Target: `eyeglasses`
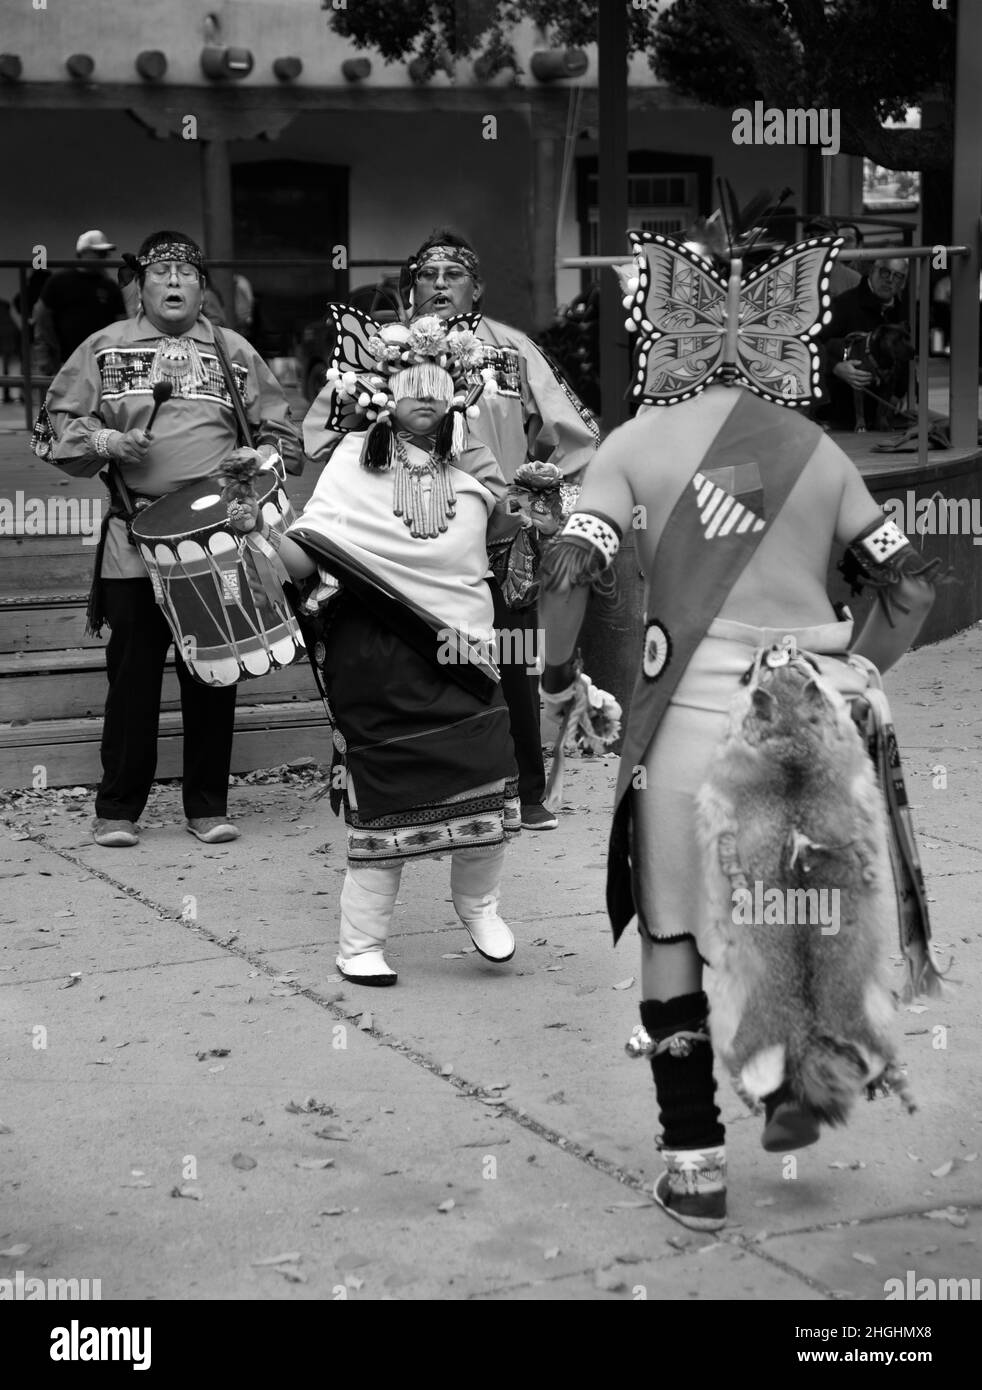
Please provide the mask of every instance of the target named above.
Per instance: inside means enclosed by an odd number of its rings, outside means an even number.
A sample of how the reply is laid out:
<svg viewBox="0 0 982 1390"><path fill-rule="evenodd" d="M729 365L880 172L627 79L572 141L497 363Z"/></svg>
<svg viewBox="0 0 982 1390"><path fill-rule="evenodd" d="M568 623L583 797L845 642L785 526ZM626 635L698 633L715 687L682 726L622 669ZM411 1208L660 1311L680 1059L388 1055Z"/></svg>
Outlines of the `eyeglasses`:
<svg viewBox="0 0 982 1390"><path fill-rule="evenodd" d="M455 267L450 267L445 269L429 268L422 269L416 277L418 283L427 284L435 284L441 277L447 284L460 284L471 277L466 270Z"/></svg>
<svg viewBox="0 0 982 1390"><path fill-rule="evenodd" d="M148 267L146 274L150 280L163 283L169 281L175 273L180 280L189 281L193 280L197 281L200 273L198 267L186 262L182 263L172 262L158 262Z"/></svg>
<svg viewBox="0 0 982 1390"><path fill-rule="evenodd" d="M881 267L877 267L876 272L881 279L892 283L899 286L905 286L908 277L906 271L891 271Z"/></svg>

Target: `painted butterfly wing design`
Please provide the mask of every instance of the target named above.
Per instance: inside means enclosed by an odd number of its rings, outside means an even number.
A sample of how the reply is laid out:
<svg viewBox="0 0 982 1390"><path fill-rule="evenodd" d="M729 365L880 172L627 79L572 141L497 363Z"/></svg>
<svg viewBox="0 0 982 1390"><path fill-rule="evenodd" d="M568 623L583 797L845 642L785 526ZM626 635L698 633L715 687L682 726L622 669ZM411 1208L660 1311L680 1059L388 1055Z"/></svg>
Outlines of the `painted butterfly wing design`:
<svg viewBox="0 0 982 1390"><path fill-rule="evenodd" d="M842 240L825 236L782 250L748 275L741 287L737 353L738 381L774 402L793 405L821 396L821 360L815 337L829 317L829 275Z"/></svg>
<svg viewBox="0 0 982 1390"><path fill-rule="evenodd" d="M727 283L710 264L684 246L655 233L631 233L638 281L630 313L642 334L637 351L637 377L630 395L651 404L671 405L694 396L719 375L725 354Z"/></svg>
<svg viewBox="0 0 982 1390"><path fill-rule="evenodd" d="M748 275L741 286L739 320L732 360L727 361L726 280L707 262L684 246L655 233L631 233L638 281L630 303L631 320L641 332L632 397L650 404L669 405L691 398L717 379L744 386L774 402L792 407L820 395L820 357L814 338L829 315L829 273L842 241L833 237L815 238L780 252Z"/></svg>
<svg viewBox="0 0 982 1390"><path fill-rule="evenodd" d="M475 332L483 316L482 311L475 310L470 312L454 316L446 321L445 327L448 333L456 329L464 329Z"/></svg>
<svg viewBox="0 0 982 1390"><path fill-rule="evenodd" d="M333 329L334 339L329 366L341 372L354 372L359 379L379 375L378 363L368 348L369 340L380 332L380 326L365 313L349 305L332 303L327 306L329 323ZM334 389L326 424L326 428L345 432L365 428L364 413L358 407L356 398L349 396L343 397Z"/></svg>

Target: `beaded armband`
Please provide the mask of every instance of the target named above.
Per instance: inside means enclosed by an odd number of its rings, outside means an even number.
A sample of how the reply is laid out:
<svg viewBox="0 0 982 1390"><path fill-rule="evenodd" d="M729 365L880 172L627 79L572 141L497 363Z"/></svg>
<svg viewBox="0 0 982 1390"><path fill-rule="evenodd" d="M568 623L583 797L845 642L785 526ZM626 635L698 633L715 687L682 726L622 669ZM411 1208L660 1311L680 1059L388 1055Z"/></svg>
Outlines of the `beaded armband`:
<svg viewBox="0 0 982 1390"><path fill-rule="evenodd" d="M569 517L562 531L545 547L540 572L540 577L543 590L595 583L605 578L605 572L609 570L620 546L621 536L619 527L610 519L598 513L577 510Z"/></svg>
<svg viewBox="0 0 982 1390"><path fill-rule="evenodd" d="M867 585L875 591L889 623L893 626L893 611L909 612L894 590L905 578L922 579L934 585L953 582L950 572L942 574L943 562L939 557L927 562L915 549L904 534L890 518L872 524L856 537L847 548L839 569L854 594L860 594Z"/></svg>
<svg viewBox="0 0 982 1390"><path fill-rule="evenodd" d="M888 518L873 523L857 536L847 548L839 568L854 594L860 594L866 585L880 589L899 583L905 574L920 574L930 571L931 578L940 567L940 561L924 562L894 521Z"/></svg>

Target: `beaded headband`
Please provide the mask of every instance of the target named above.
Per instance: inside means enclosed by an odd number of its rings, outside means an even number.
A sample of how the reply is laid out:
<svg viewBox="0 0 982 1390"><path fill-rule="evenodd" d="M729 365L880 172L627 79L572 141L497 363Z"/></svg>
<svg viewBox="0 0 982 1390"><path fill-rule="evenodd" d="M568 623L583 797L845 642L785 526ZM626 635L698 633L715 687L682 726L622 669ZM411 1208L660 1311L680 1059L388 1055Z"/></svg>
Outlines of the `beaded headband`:
<svg viewBox="0 0 982 1390"><path fill-rule="evenodd" d="M159 242L147 252L136 258L138 264L145 268L153 264L165 261L187 262L201 270L204 264L202 252L194 243L181 241L177 242Z"/></svg>
<svg viewBox="0 0 982 1390"><path fill-rule="evenodd" d="M424 267L435 261L449 261L462 267L476 280L480 278L480 268L478 258L472 250L461 246L429 246L422 254L409 260L408 267L413 280L417 279L420 272Z"/></svg>

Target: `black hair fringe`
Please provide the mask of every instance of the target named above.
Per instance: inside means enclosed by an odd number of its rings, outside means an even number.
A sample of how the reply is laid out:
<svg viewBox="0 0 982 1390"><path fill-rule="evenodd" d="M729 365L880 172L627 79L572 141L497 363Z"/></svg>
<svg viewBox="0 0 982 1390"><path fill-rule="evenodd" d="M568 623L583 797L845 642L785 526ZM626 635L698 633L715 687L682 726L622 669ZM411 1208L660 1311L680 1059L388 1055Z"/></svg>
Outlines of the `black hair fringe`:
<svg viewBox="0 0 982 1390"><path fill-rule="evenodd" d="M390 423L386 421L377 421L369 430L365 443L362 459L363 466L372 471L385 471L391 468L394 438Z"/></svg>

